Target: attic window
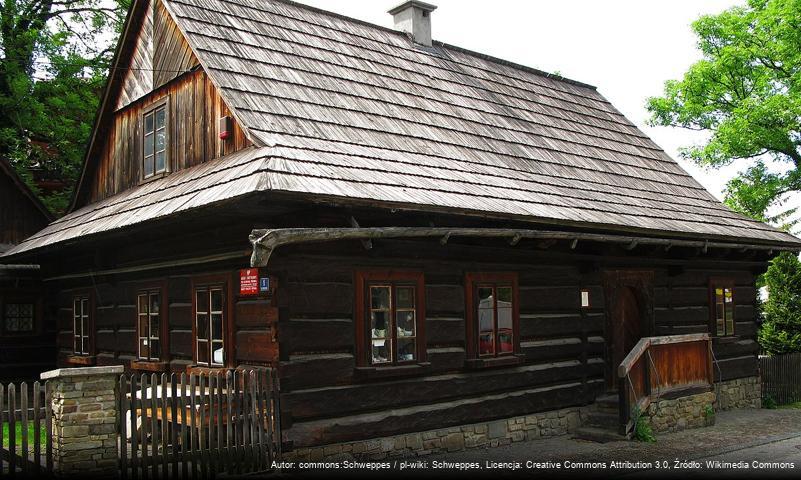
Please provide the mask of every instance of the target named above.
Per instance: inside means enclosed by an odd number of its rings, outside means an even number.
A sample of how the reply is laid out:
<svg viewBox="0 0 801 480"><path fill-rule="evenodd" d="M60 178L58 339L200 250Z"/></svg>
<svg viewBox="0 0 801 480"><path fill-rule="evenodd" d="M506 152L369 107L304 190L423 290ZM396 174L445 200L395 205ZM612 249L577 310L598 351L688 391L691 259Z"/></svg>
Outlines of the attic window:
<svg viewBox="0 0 801 480"><path fill-rule="evenodd" d="M142 179L148 179L167 172L168 168L167 142L168 140L168 105L166 99L153 105L143 113L143 140Z"/></svg>

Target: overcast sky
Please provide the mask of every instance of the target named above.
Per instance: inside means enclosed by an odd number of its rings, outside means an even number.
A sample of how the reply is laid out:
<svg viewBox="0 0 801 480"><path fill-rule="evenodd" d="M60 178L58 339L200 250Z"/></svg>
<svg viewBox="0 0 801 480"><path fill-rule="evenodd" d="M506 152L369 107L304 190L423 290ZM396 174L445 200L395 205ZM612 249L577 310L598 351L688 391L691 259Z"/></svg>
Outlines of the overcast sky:
<svg viewBox="0 0 801 480"><path fill-rule="evenodd" d="M743 2L728 0L682 0L660 1L624 0L425 0L440 7L432 14L432 31L435 39L550 72L558 72L567 77L597 86L600 92L687 169L708 189L719 198L727 180L742 167L735 166L719 171L708 172L678 158L678 148L699 142L697 134L679 129L646 127L648 114L644 107L646 98L660 94L665 80L680 77L693 62L700 58L690 24L702 14L716 13ZM401 0L299 0L307 4L385 26L392 26L392 18L386 11L399 4Z"/></svg>

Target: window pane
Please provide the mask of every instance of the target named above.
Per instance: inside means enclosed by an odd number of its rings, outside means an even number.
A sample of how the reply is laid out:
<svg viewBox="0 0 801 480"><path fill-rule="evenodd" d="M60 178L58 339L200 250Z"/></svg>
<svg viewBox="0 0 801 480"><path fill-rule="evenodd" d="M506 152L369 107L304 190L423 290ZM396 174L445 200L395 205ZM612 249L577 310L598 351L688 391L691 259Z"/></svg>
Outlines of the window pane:
<svg viewBox="0 0 801 480"><path fill-rule="evenodd" d="M149 328L148 315L139 315L139 328L138 332L140 337L146 337L150 335Z"/></svg>
<svg viewBox="0 0 801 480"><path fill-rule="evenodd" d="M154 130L154 126L153 122L154 118L152 113L148 113L148 114L144 116L144 123L145 125L144 130L145 134L152 132Z"/></svg>
<svg viewBox="0 0 801 480"><path fill-rule="evenodd" d="M165 151L161 151L156 153L155 160L155 172L159 173L166 171L166 155Z"/></svg>
<svg viewBox="0 0 801 480"><path fill-rule="evenodd" d="M144 339L140 339L139 346L139 354L140 358L146 359L150 358L149 356L150 352L148 346L148 340L143 338Z"/></svg>
<svg viewBox="0 0 801 480"><path fill-rule="evenodd" d="M139 314L144 314L148 313L148 307L147 296L145 295L139 295L138 298L138 310Z"/></svg>
<svg viewBox="0 0 801 480"><path fill-rule="evenodd" d="M211 306L213 312L222 312L223 298L222 291L219 289L211 290Z"/></svg>
<svg viewBox="0 0 801 480"><path fill-rule="evenodd" d="M211 314L212 323L212 340L223 340L223 318L221 314Z"/></svg>
<svg viewBox="0 0 801 480"><path fill-rule="evenodd" d="M502 308L499 305L498 312L498 353L509 353L513 352L513 333L512 310L511 306Z"/></svg>
<svg viewBox="0 0 801 480"><path fill-rule="evenodd" d="M149 334L151 338L159 338L160 334L160 320L158 315L150 315L150 329Z"/></svg>
<svg viewBox="0 0 801 480"><path fill-rule="evenodd" d="M726 288L725 291L725 302L728 303L732 303L733 299L733 294L731 289L730 288Z"/></svg>
<svg viewBox="0 0 801 480"><path fill-rule="evenodd" d="M494 314L494 307L493 288L489 287L482 287L478 289L478 325L479 355L491 355L495 353Z"/></svg>
<svg viewBox="0 0 801 480"><path fill-rule="evenodd" d="M396 319L397 337L411 337L415 336L415 311L398 311L396 314Z"/></svg>
<svg viewBox="0 0 801 480"><path fill-rule="evenodd" d="M498 299L497 304L497 327L498 353L509 353L513 352L513 319L512 312L513 292L512 287L498 287L497 290Z"/></svg>
<svg viewBox="0 0 801 480"><path fill-rule="evenodd" d="M151 338L149 348L150 346L149 358L152 359L156 359L160 358L160 349L159 340L153 339L152 340Z"/></svg>
<svg viewBox="0 0 801 480"><path fill-rule="evenodd" d="M27 332L31 332L34 328L33 323L33 319L30 317L26 318L22 318L19 320L18 331Z"/></svg>
<svg viewBox="0 0 801 480"><path fill-rule="evenodd" d="M155 112L156 118L156 129L164 128L165 126L166 112L165 108L161 107Z"/></svg>
<svg viewBox="0 0 801 480"><path fill-rule="evenodd" d="M154 168L153 157L151 156L144 159L144 177L146 178L152 176L154 173Z"/></svg>
<svg viewBox="0 0 801 480"><path fill-rule="evenodd" d="M208 339L209 334L208 329L209 328L208 315L206 314L197 314L196 328L197 340Z"/></svg>
<svg viewBox="0 0 801 480"><path fill-rule="evenodd" d="M154 152L154 133L150 133L145 135L144 140L144 156L145 160L152 156Z"/></svg>
<svg viewBox="0 0 801 480"><path fill-rule="evenodd" d="M14 332L19 330L19 326L17 317L7 317L5 323L5 329L10 332Z"/></svg>
<svg viewBox="0 0 801 480"><path fill-rule="evenodd" d="M390 291L389 287L371 287L371 309L390 309Z"/></svg>
<svg viewBox="0 0 801 480"><path fill-rule="evenodd" d="M387 337L388 321L389 312L385 311L371 311L371 329L373 338L383 338Z"/></svg>
<svg viewBox="0 0 801 480"><path fill-rule="evenodd" d="M158 294L151 294L150 297L150 313L153 314L158 314L160 310L160 299Z"/></svg>
<svg viewBox="0 0 801 480"><path fill-rule="evenodd" d="M414 287L396 287L396 308L401 309L415 309Z"/></svg>
<svg viewBox="0 0 801 480"><path fill-rule="evenodd" d="M387 363L390 361L388 344L389 345L390 341L382 339L378 340L373 339L372 342L372 364L383 363Z"/></svg>
<svg viewBox="0 0 801 480"><path fill-rule="evenodd" d="M166 130L158 130L155 134L155 152L162 152L165 150L166 142Z"/></svg>
<svg viewBox="0 0 801 480"><path fill-rule="evenodd" d="M6 307L6 316L11 316L15 317L19 315L20 313L18 304L7 304Z"/></svg>
<svg viewBox="0 0 801 480"><path fill-rule="evenodd" d="M404 339L399 339L397 342L397 361L399 362L412 361L416 359L416 338L406 338Z"/></svg>
<svg viewBox="0 0 801 480"><path fill-rule="evenodd" d="M224 363L224 350L222 342L212 342L212 355L213 363L221 365Z"/></svg>
<svg viewBox="0 0 801 480"><path fill-rule="evenodd" d="M199 364L209 364L209 347L207 341L198 340L197 345L197 360Z"/></svg>
<svg viewBox="0 0 801 480"><path fill-rule="evenodd" d="M83 316L89 316L88 299L84 298L82 299L81 300L81 312Z"/></svg>
<svg viewBox="0 0 801 480"><path fill-rule="evenodd" d="M723 288L716 288L715 290L716 302L723 302Z"/></svg>
<svg viewBox="0 0 801 480"><path fill-rule="evenodd" d="M717 331L717 335L721 336L725 335L725 328L724 321L722 318L718 318L716 323L717 323L716 327Z"/></svg>
<svg viewBox="0 0 801 480"><path fill-rule="evenodd" d="M205 290L197 290L196 293L196 313L208 313L208 292Z"/></svg>
<svg viewBox="0 0 801 480"><path fill-rule="evenodd" d="M512 287L497 287L498 297L498 308L505 306L511 307L512 297Z"/></svg>

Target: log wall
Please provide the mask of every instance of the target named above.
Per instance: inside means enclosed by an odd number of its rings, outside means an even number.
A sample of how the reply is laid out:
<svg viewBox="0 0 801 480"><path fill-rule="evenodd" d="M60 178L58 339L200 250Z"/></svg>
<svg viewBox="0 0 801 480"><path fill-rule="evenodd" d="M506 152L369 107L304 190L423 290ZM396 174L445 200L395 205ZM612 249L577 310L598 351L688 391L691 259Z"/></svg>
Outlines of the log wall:
<svg viewBox="0 0 801 480"><path fill-rule="evenodd" d="M234 364L265 364L276 358L280 366L283 428L296 447L364 439L453 426L589 404L606 389L607 356L604 271L634 269L653 271L653 334L662 335L708 331L708 286L710 276L735 278L737 337L714 341L723 379L751 377L757 373L754 312L754 273L732 262L654 259L638 256L601 255L566 251L542 251L419 242L381 240L365 251L358 242L304 247L283 247L273 258L268 272L279 280L274 305L262 298L232 298ZM58 288L61 361L65 361L71 346L71 296L81 289L91 289L95 296L97 364L129 363L135 354L135 290L155 281L166 281L169 306L169 366L176 372L192 364L192 320L191 279L197 276L223 272L238 292L237 269L247 267L246 256L241 261L138 276L114 275L76 281ZM414 269L425 274L427 367L410 376L366 379L355 371L354 271L370 269ZM464 276L468 272L518 272L522 364L477 370L466 368ZM589 291L590 308L581 308L581 290Z"/></svg>

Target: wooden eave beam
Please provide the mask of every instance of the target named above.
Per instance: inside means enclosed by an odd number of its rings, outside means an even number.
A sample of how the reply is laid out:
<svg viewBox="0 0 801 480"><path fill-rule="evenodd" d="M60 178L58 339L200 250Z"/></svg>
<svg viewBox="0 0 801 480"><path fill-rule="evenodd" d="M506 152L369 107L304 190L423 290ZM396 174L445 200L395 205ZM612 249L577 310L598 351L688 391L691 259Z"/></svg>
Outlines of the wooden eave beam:
<svg viewBox="0 0 801 480"><path fill-rule="evenodd" d="M664 246L670 245L702 249L717 248L741 248L746 247L756 250L783 250L797 252L800 248L791 246L783 247L760 245L750 245L718 242L652 238L589 233L496 228L402 227L355 227L353 228L308 228L256 229L251 232L250 241L253 247L251 262L252 267L263 267L267 265L274 250L281 246L293 244L356 240L363 242L375 239L437 237L441 239L454 237L481 238L504 238L537 239L549 241L561 240L598 242L619 244L625 246L649 245Z"/></svg>

